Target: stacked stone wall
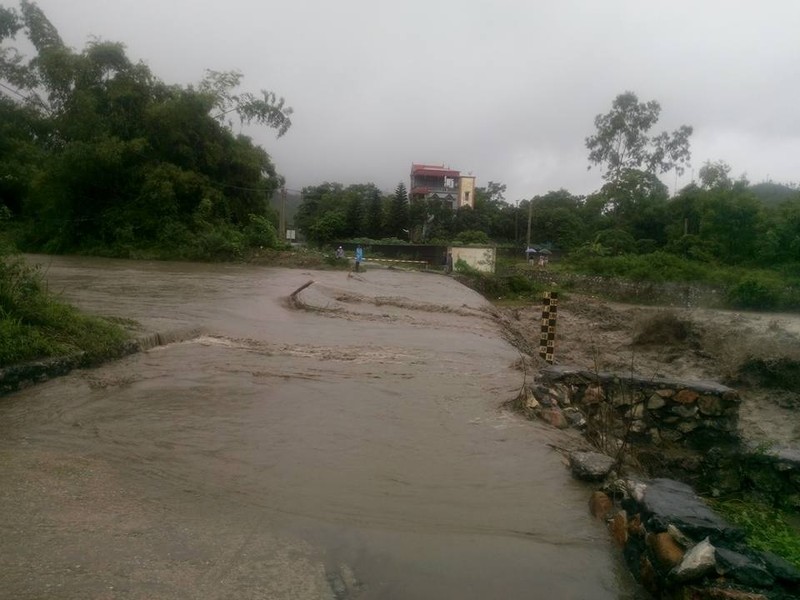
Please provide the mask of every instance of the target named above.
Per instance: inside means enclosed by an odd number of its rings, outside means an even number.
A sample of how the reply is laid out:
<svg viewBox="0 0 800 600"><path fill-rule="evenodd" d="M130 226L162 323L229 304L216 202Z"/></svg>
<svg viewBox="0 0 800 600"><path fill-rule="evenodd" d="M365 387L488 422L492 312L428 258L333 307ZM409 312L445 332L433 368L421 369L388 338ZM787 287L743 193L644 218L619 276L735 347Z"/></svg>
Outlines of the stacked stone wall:
<svg viewBox="0 0 800 600"><path fill-rule="evenodd" d="M800 509L800 452L795 449L750 447L743 444L738 434L738 423L741 400L736 390L714 382L641 377L589 371L566 366L550 366L540 372L521 408L530 416L536 416L557 427L573 426L582 430L589 441L601 451L653 476L676 478L691 484L702 493L715 496L739 493L754 495L760 500L794 509Z"/></svg>

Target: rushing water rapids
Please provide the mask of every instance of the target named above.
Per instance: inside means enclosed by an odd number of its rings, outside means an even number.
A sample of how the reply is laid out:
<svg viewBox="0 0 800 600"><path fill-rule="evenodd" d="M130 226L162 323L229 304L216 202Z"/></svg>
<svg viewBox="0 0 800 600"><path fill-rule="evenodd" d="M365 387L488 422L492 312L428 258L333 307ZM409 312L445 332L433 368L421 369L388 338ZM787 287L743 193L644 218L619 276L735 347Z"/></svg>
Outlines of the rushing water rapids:
<svg viewBox="0 0 800 600"><path fill-rule="evenodd" d="M494 598L605 599L632 598L637 594L600 524L587 516L587 489L571 480L559 456L545 445L554 433L497 408L519 390L522 375L511 367L518 356L486 313L483 298L444 276L376 270L352 277L343 272L310 272L252 267L33 257L43 262L50 288L88 311L137 319L147 332L202 327L203 335L60 378L0 399L0 598L283 598L480 599ZM298 294L293 308L288 295L311 279L315 282Z"/></svg>

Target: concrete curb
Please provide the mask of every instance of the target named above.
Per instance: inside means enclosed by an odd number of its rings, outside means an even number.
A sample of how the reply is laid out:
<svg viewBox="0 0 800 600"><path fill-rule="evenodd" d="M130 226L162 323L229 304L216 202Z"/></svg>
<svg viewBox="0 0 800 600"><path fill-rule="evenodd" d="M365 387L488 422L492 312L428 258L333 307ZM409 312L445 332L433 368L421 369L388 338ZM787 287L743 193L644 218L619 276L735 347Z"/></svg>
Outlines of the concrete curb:
<svg viewBox="0 0 800 600"><path fill-rule="evenodd" d="M72 355L56 357L10 366L0 369L0 397L67 374L75 369L99 366L99 364L112 361L134 353L146 351L159 346L195 339L204 333L203 328L184 328L163 332L153 332L130 340L124 345L119 354L115 355L97 363L89 364L85 352L79 352Z"/></svg>

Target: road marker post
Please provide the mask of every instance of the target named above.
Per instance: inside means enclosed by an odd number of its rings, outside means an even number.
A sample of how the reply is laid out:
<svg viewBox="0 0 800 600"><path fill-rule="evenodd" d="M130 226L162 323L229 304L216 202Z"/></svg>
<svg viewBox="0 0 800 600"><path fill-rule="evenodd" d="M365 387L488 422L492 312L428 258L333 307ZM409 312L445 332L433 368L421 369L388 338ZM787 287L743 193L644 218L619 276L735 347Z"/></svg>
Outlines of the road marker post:
<svg viewBox="0 0 800 600"><path fill-rule="evenodd" d="M541 323L540 346L540 356L546 360L549 364L553 364L556 334L556 330L558 299L558 292L554 291L549 291L544 293L543 298L543 306Z"/></svg>

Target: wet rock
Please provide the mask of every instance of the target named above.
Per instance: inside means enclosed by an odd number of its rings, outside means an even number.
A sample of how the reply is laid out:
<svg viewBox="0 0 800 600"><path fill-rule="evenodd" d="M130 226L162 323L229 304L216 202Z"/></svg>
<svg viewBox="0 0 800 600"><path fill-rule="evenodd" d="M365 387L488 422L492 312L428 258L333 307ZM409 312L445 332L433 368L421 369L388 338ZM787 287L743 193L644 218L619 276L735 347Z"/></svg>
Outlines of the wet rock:
<svg viewBox="0 0 800 600"><path fill-rule="evenodd" d="M657 446L662 443L662 439L661 434L658 428L651 428L648 433L651 443Z"/></svg>
<svg viewBox="0 0 800 600"><path fill-rule="evenodd" d="M670 572L670 578L675 581L682 582L697 580L715 568L716 564L715 548L710 542L708 538L706 538L685 553L680 563Z"/></svg>
<svg viewBox="0 0 800 600"><path fill-rule="evenodd" d="M645 530L641 519L641 515L637 513L633 517L629 519L628 524L628 531L629 537L639 537L645 535Z"/></svg>
<svg viewBox="0 0 800 600"><path fill-rule="evenodd" d="M688 548L694 545L691 539L689 538L674 525L670 524L667 528L667 532L678 544L684 548Z"/></svg>
<svg viewBox="0 0 800 600"><path fill-rule="evenodd" d="M532 390L534 395L539 403L540 404L545 407L552 407L555 403L553 392L548 387L540 385L536 385Z"/></svg>
<svg viewBox="0 0 800 600"><path fill-rule="evenodd" d="M683 438L683 434L681 432L671 429L663 429L660 431L660 435L663 440L674 443L679 441Z"/></svg>
<svg viewBox="0 0 800 600"><path fill-rule="evenodd" d="M690 486L670 479L657 479L652 481L645 491L643 503L646 510L651 515L648 522L651 530L665 531L671 523L692 539L699 539L707 537L714 541L722 539L738 541L744 538L743 531L724 520L699 499Z"/></svg>
<svg viewBox="0 0 800 600"><path fill-rule="evenodd" d="M691 433L693 431L697 429L700 425L697 421L687 421L678 424L677 429L681 432L685 434Z"/></svg>
<svg viewBox="0 0 800 600"><path fill-rule="evenodd" d="M673 400L681 404L687 405L695 403L699 396L698 392L694 390L690 389L681 389L673 398Z"/></svg>
<svg viewBox="0 0 800 600"><path fill-rule="evenodd" d="M582 402L587 405L596 404L602 402L605 398L605 394L601 385L592 385L587 387L587 388L583 395Z"/></svg>
<svg viewBox="0 0 800 600"><path fill-rule="evenodd" d="M587 424L585 419L583 415L577 408L572 407L568 407L563 410L564 415L571 426L577 429L583 429Z"/></svg>
<svg viewBox="0 0 800 600"><path fill-rule="evenodd" d="M624 548L628 540L628 523L627 514L624 510L617 512L609 526L612 537L620 548Z"/></svg>
<svg viewBox="0 0 800 600"><path fill-rule="evenodd" d="M574 476L579 479L587 481L599 481L605 478L611 471L615 463L613 459L605 455L594 452L572 452L569 456L570 467Z"/></svg>
<svg viewBox="0 0 800 600"><path fill-rule="evenodd" d="M639 403L633 406L632 408L627 411L627 417L638 420L643 418L645 413L645 408L643 404Z"/></svg>
<svg viewBox="0 0 800 600"><path fill-rule="evenodd" d="M650 560L643 554L640 561L640 566L639 579L645 589L655 596L659 593L658 575Z"/></svg>
<svg viewBox="0 0 800 600"><path fill-rule="evenodd" d="M635 400L632 394L624 390L620 390L615 392L612 396L612 404L616 407L629 406L634 404Z"/></svg>
<svg viewBox="0 0 800 600"><path fill-rule="evenodd" d="M774 578L764 565L759 561L754 560L747 556L726 548L718 547L716 550L716 569L718 574L722 575L735 580L744 585L758 587L771 587L774 583Z"/></svg>
<svg viewBox="0 0 800 600"><path fill-rule="evenodd" d="M529 410L534 410L540 406L539 402L532 391L529 389L525 389L525 408Z"/></svg>
<svg viewBox="0 0 800 600"><path fill-rule="evenodd" d="M647 408L650 410L657 410L663 408L666 404L666 403L663 397L656 393L655 393L650 396L647 402Z"/></svg>
<svg viewBox="0 0 800 600"><path fill-rule="evenodd" d="M777 580L789 583L800 583L800 570L784 559L770 552L761 552L759 555L768 570Z"/></svg>
<svg viewBox="0 0 800 600"><path fill-rule="evenodd" d="M644 496L647 488L647 484L643 482L639 481L632 480L628 480L627 488L629 492L630 497L636 501L637 503L642 504L644 500Z"/></svg>
<svg viewBox="0 0 800 600"><path fill-rule="evenodd" d="M590 498L589 503L590 512L597 520L605 520L606 518L613 508L613 503L610 497L606 494L600 491L595 491Z"/></svg>
<svg viewBox="0 0 800 600"><path fill-rule="evenodd" d="M682 562L684 554L684 550L680 547L669 533L665 532L651 534L647 538L647 544L652 556L663 572L667 572Z"/></svg>
<svg viewBox="0 0 800 600"><path fill-rule="evenodd" d="M553 407L541 409L540 418L550 425L559 429L565 429L569 427L569 423L560 408Z"/></svg>
<svg viewBox="0 0 800 600"><path fill-rule="evenodd" d="M715 396L703 395L698 400L698 408L702 414L712 416L720 416L724 413L724 409L721 398Z"/></svg>
<svg viewBox="0 0 800 600"><path fill-rule="evenodd" d="M680 405L672 407L671 412L676 415L684 419L693 417L697 414L698 410L697 406L691 406Z"/></svg>

